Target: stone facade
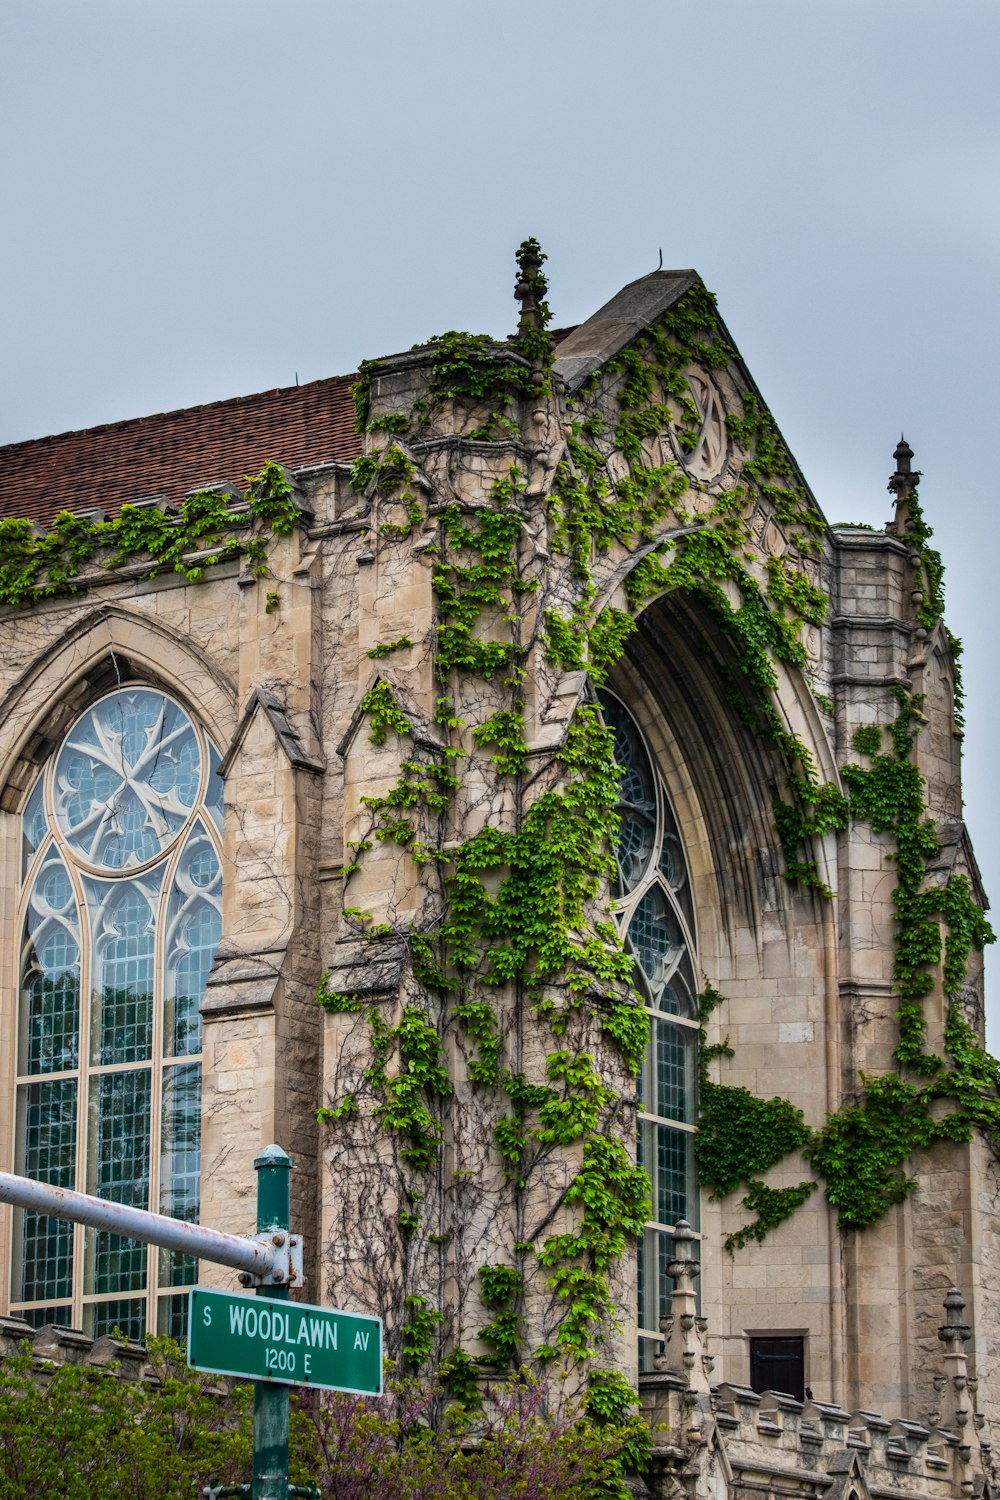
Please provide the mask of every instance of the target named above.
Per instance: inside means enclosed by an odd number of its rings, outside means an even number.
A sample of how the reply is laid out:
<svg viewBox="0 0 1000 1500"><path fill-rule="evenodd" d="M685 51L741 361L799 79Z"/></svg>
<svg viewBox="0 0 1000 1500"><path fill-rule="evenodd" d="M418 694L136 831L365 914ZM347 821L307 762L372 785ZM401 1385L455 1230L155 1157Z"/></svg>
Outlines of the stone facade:
<svg viewBox="0 0 1000 1500"><path fill-rule="evenodd" d="M909 449L900 447L886 532L829 527L789 456L762 469L763 444L780 442L723 325L684 313L707 305L694 272L660 272L636 282L559 343L551 369L531 339L544 321L523 281L520 340L483 351L480 383L444 374L436 345L384 360L369 372L360 462L315 462L285 470L296 524L266 539L266 572L251 552L224 558L193 580L138 558L106 571L106 551L84 563L74 593L0 611L0 1155L14 1170L21 935L20 816L37 777L75 717L121 682L148 683L176 697L220 751L225 791L222 936L203 1002L202 1221L241 1232L253 1228L253 1156L273 1139L294 1155L293 1224L307 1239L307 1297L382 1314L392 1351L426 1312L432 1355L497 1356L479 1271L500 1263L516 1270L521 1353L546 1345L575 1377L587 1369L583 1334L565 1334L575 1272L589 1276L592 1360L636 1378L634 1251L604 1255L580 1240L581 1194L593 1141L607 1142L608 1182L635 1153L637 1087L608 1019L631 999L587 939L616 913L606 875L570 853L553 875L522 852L547 807L549 838L582 782L571 753L600 677L634 720L677 821L690 876L697 979L722 997L706 1021L710 1081L792 1103L813 1131L858 1096L860 1074L912 1076L898 1056L894 835L859 817L806 836L807 878L789 881L771 799L790 805L807 755L817 785L838 789L859 728L893 725L902 691L921 696L923 720L909 761L921 771L940 850L926 861L928 890L963 874L983 902L962 813L955 662L943 623L928 619L927 560L914 540ZM676 1283L671 1316L639 1379L644 1411L667 1424L648 1483L656 1492L958 1496L991 1484L987 1437L997 1415L992 1363L998 1306L995 1154L981 1134L929 1144L905 1163L916 1185L866 1228L842 1228L820 1189L762 1238L723 1248L750 1218L741 1188L699 1203L700 1301L683 1231L664 1275ZM982 1035L981 977L975 949L957 991L931 954L923 1047L945 1058L953 1007ZM536 873L545 899L568 914L560 963L491 906L519 858L522 902ZM742 683L738 609L758 600L788 627L773 651L763 719ZM807 1400L751 1391L751 1339L801 1338ZM707 533L740 559L738 572L669 574ZM810 1164L795 1147L758 1174L770 1190L811 1180ZM506 1120L520 1121L520 1151L505 1157L496 1144ZM621 624L620 651L598 652L598 622ZM0 1216L0 1266L10 1264L10 1214ZM203 1283L232 1285L230 1273L202 1265ZM481 904L459 933L460 896ZM518 741L505 763L497 723ZM585 1058L593 1081L566 1070Z"/></svg>

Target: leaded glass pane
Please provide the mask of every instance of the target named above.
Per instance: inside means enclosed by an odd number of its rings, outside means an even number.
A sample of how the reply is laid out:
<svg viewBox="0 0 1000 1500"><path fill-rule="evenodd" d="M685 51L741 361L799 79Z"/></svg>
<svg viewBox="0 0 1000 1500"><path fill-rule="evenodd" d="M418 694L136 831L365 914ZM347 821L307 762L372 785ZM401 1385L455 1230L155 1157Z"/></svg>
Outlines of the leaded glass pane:
<svg viewBox="0 0 1000 1500"><path fill-rule="evenodd" d="M657 1265L657 1306L660 1320L669 1316L672 1298L672 1282L667 1272L667 1267L672 1257L673 1249L673 1236L659 1230L653 1231L656 1241Z"/></svg>
<svg viewBox="0 0 1000 1500"><path fill-rule="evenodd" d="M650 887L640 900L628 928L628 941L641 969L650 1002L654 1007L674 1012L674 998L669 992L669 984L685 953L685 939L679 921L662 888L657 884Z"/></svg>
<svg viewBox="0 0 1000 1500"><path fill-rule="evenodd" d="M180 1296L160 1297L157 1307L157 1332L162 1337L169 1337L179 1342L186 1340L188 1333L188 1313L189 1299L186 1293Z"/></svg>
<svg viewBox="0 0 1000 1500"><path fill-rule="evenodd" d="M644 1337L639 1337L639 1360L638 1365L639 1373L648 1373L655 1371L655 1360L663 1354L664 1346L663 1341Z"/></svg>
<svg viewBox="0 0 1000 1500"><path fill-rule="evenodd" d="M197 1054L201 1047L201 1025L199 1008L221 933L221 870L215 849L200 821L195 827L184 850L172 885L167 912L169 950L171 955L166 984L164 1046L165 1057Z"/></svg>
<svg viewBox="0 0 1000 1500"><path fill-rule="evenodd" d="M679 904L690 931L694 930L694 917L692 904L690 879L679 829L668 799L663 795L663 828L659 866L659 870Z"/></svg>
<svg viewBox="0 0 1000 1500"><path fill-rule="evenodd" d="M61 1306L24 1308L16 1310L12 1315L26 1322L31 1326L38 1329L51 1325L62 1327L72 1327L72 1304L59 1305Z"/></svg>
<svg viewBox="0 0 1000 1500"><path fill-rule="evenodd" d="M75 1178L77 1115L77 1082L73 1079L45 1081L20 1088L18 1129L20 1170L27 1177L59 1187L73 1187ZM18 1251L14 1258L17 1275L14 1294L15 1301L47 1300L71 1295L72 1223L24 1210L15 1215Z"/></svg>
<svg viewBox="0 0 1000 1500"><path fill-rule="evenodd" d="M660 996L658 1008L670 1014L685 1017L693 1020L697 1019L698 1009L697 995L693 967L688 953L686 950Z"/></svg>
<svg viewBox="0 0 1000 1500"><path fill-rule="evenodd" d="M160 1212L188 1222L197 1222L199 1206L199 1180L201 1069L197 1063L168 1067L164 1072L160 1169ZM193 1284L197 1278L197 1258L161 1249L159 1253L159 1285L174 1286Z"/></svg>
<svg viewBox="0 0 1000 1500"><path fill-rule="evenodd" d="M669 1317L672 1284L666 1270L672 1254L672 1237L668 1232L647 1226L639 1240L639 1259L643 1269L639 1284L639 1298L638 1317L639 1327L650 1332L658 1330L662 1319Z"/></svg>
<svg viewBox="0 0 1000 1500"><path fill-rule="evenodd" d="M607 693L599 693L603 719L613 732L615 759L622 771L620 796L623 803L644 808L655 813L655 795L653 770L647 754L631 718L620 704Z"/></svg>
<svg viewBox="0 0 1000 1500"><path fill-rule="evenodd" d="M177 936L178 947L176 961L171 969L166 1021L165 1054L171 1056L191 1055L201 1051L201 1021L199 1009L221 931L221 915L217 910L202 902L194 906L178 925Z"/></svg>
<svg viewBox="0 0 1000 1500"><path fill-rule="evenodd" d="M651 763L639 736L627 713L609 694L599 694L603 718L613 732L613 756L621 772L618 813L620 820L620 831L616 846L618 877L616 894L621 895L637 888L647 868L655 846L657 821L655 781Z"/></svg>
<svg viewBox="0 0 1000 1500"><path fill-rule="evenodd" d="M28 967L23 988L23 1018L21 1031L19 1065L22 1073L38 1074L73 1070L77 1065L78 1051L79 979L79 948L71 932L63 925L52 922L42 932L36 945L29 950Z"/></svg>
<svg viewBox="0 0 1000 1500"><path fill-rule="evenodd" d="M94 904L93 923L95 954L91 1037L92 1061L99 1065L144 1061L151 1057L152 1039L155 943L153 910L142 887L135 882L109 884L92 880L87 884L88 900ZM146 886L155 901L155 886Z"/></svg>
<svg viewBox="0 0 1000 1500"><path fill-rule="evenodd" d="M640 1109L645 1113L693 1124L695 1117L697 1031L654 1016L650 1018L650 1039L640 1079Z"/></svg>
<svg viewBox="0 0 1000 1500"><path fill-rule="evenodd" d="M96 1339L118 1331L133 1343L141 1343L145 1337L146 1319L145 1299L138 1298L130 1299L91 1303L84 1306L84 1330L90 1337Z"/></svg>
<svg viewBox="0 0 1000 1500"><path fill-rule="evenodd" d="M89 1135L88 1191L108 1200L148 1209L149 1199L151 1073L147 1068L99 1075L91 1081ZM146 1285L146 1247L140 1242L104 1231L87 1230L86 1291L104 1293L139 1290Z"/></svg>
<svg viewBox="0 0 1000 1500"><path fill-rule="evenodd" d="M616 845L618 880L621 894L631 891L638 885L647 866L654 846L656 829L654 820L632 809L619 808L619 833Z"/></svg>
<svg viewBox="0 0 1000 1500"><path fill-rule="evenodd" d="M186 821L200 791L201 757L193 725L178 705L150 689L128 689L99 702L77 722L60 751L55 768L55 802L58 819L74 852L90 863L114 870L125 870L143 864L167 848Z"/></svg>
<svg viewBox="0 0 1000 1500"><path fill-rule="evenodd" d="M47 827L43 796L43 778L39 778L22 814L22 878L26 873L33 857L40 847L45 837Z"/></svg>
<svg viewBox="0 0 1000 1500"><path fill-rule="evenodd" d="M692 1134L653 1120L640 1117L637 1161L645 1169L651 1180L654 1219L662 1225L673 1225L683 1218L695 1224L697 1218L697 1198L689 1189L693 1181Z"/></svg>
<svg viewBox="0 0 1000 1500"><path fill-rule="evenodd" d="M224 782L219 770L221 758L213 745L209 745L209 765L207 785L205 793L205 803L217 828L221 832L223 824L224 798Z"/></svg>
<svg viewBox="0 0 1000 1500"><path fill-rule="evenodd" d="M29 920L29 931L33 931L32 922L37 917L43 920L57 917L76 927L76 909L72 884L65 866L57 854L53 853L44 863L36 879L31 901Z"/></svg>

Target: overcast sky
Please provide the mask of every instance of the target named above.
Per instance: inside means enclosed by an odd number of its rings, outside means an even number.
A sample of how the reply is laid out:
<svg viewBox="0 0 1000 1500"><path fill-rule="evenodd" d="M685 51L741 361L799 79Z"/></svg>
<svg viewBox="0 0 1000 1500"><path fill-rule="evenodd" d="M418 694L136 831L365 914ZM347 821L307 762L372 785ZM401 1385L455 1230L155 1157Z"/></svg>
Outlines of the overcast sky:
<svg viewBox="0 0 1000 1500"><path fill-rule="evenodd" d="M0 0L1 203L0 443L326 376L455 326L502 335L514 330L513 248L533 233L546 249L556 323L577 323L626 282L657 267L695 267L704 278L829 519L885 522L893 448L903 429L925 476L921 497L947 564L948 623L967 643L966 809L986 883L1000 908L1000 822L994 764L1000 726L991 643L996 605L997 273L1000 266L1000 4L993 0L512 0L369 0ZM1000 1045L1000 994L992 994L993 1041Z"/></svg>

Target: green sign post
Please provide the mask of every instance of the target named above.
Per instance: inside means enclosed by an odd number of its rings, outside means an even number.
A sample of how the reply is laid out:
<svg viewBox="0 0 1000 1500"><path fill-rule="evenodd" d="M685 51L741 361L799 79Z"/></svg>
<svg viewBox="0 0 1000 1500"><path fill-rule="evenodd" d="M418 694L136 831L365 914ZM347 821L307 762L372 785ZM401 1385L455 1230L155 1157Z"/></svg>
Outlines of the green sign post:
<svg viewBox="0 0 1000 1500"><path fill-rule="evenodd" d="M192 1367L212 1372L296 1386L307 1386L373 1395L382 1394L382 1320L298 1303L272 1303L268 1300L195 1287L190 1291L188 1362Z"/></svg>
<svg viewBox="0 0 1000 1500"><path fill-rule="evenodd" d="M313 1386L373 1394L382 1393L382 1320L289 1302L288 1271L282 1269L260 1284L254 1297L195 1288L190 1292L188 1362L193 1368L251 1378L254 1382L253 1475L251 1486L208 1486L204 1492L210 1498L250 1494L250 1500L290 1500L290 1496L319 1495L315 1487L298 1488L289 1484L289 1386ZM289 1183L292 1161L278 1145L271 1145L256 1159L258 1240L265 1238L277 1249L289 1245Z"/></svg>

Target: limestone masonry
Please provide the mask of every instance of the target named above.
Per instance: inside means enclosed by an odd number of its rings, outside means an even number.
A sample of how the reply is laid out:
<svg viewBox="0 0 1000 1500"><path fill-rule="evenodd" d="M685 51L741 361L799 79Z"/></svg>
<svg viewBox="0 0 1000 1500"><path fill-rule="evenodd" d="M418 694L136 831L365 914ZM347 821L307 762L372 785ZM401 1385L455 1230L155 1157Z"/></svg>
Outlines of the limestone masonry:
<svg viewBox="0 0 1000 1500"><path fill-rule="evenodd" d="M508 342L451 335L334 381L0 449L0 1166L243 1233L254 1228L254 1155L275 1140L293 1155L292 1223L307 1245L305 1300L382 1316L389 1353L415 1371L466 1357L485 1378L533 1361L567 1373L574 1391L608 1368L627 1376L655 1430L650 1495L960 1496L991 1489L999 1284L996 1067L982 1051L983 891L963 819L956 661L908 444L898 444L885 531L827 523L696 273L659 271L629 285L577 329L549 334L540 251L528 241L519 254L520 329ZM188 1285L235 1287L235 1274L30 1215L0 1213L0 1347L28 1337L39 1357L101 1362L111 1328L183 1332Z"/></svg>

